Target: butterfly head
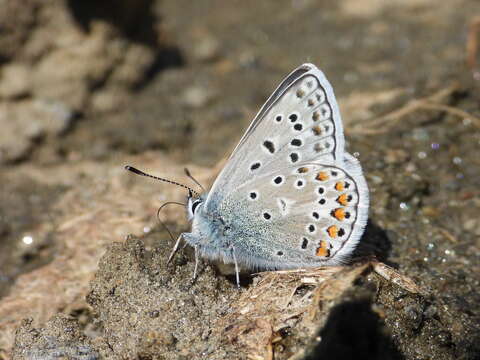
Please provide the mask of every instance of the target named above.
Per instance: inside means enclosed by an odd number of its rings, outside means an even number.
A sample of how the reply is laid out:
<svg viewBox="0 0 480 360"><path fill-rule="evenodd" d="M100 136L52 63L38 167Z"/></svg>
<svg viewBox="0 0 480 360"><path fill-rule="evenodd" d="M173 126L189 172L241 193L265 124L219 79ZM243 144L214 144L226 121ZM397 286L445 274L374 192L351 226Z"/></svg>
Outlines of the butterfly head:
<svg viewBox="0 0 480 360"><path fill-rule="evenodd" d="M189 191L187 199L187 206L188 218L189 220L193 220L195 213L200 209L203 204L205 197L202 193L202 195L195 194L191 191Z"/></svg>

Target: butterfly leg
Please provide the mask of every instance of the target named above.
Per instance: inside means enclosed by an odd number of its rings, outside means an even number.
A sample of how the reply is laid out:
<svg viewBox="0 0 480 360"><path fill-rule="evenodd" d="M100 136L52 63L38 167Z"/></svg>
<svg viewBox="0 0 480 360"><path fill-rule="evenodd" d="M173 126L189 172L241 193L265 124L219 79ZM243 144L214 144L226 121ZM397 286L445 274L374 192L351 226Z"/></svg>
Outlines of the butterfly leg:
<svg viewBox="0 0 480 360"><path fill-rule="evenodd" d="M234 261L236 277L237 288L240 288L239 268L235 253L235 249L232 245L231 251L232 249L232 256Z"/></svg>
<svg viewBox="0 0 480 360"><path fill-rule="evenodd" d="M198 267L199 261L199 257L198 250L197 246L194 246L195 262L194 272L193 276L193 280L195 280L197 276Z"/></svg>
<svg viewBox="0 0 480 360"><path fill-rule="evenodd" d="M167 263L168 265L177 251L181 240L183 236L183 234L180 234L178 238L175 243L174 247L171 252L167 261Z"/></svg>

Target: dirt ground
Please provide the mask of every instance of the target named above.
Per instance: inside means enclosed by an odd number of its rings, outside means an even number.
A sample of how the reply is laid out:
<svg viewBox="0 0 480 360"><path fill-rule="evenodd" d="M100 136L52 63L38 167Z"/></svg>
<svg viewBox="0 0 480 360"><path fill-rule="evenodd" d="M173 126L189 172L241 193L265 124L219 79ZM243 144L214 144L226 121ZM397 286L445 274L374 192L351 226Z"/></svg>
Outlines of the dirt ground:
<svg viewBox="0 0 480 360"><path fill-rule="evenodd" d="M152 0L110 2L67 0L3 0L0 15L0 359L409 359L480 359L480 91L480 5L479 1L392 0L290 1ZM201 183L210 185L227 157L266 98L286 74L303 62L312 62L322 69L334 87L344 122L348 151L359 156L371 192L370 222L350 266L305 271L252 274L243 269L238 291L231 266L203 261L198 279L192 283L194 260L191 248L182 249L169 266L165 263L174 242L156 219L157 208L166 201L185 201L183 189L132 176L122 168L126 163L192 185L182 171L186 165ZM170 206L161 215L175 235L189 228L183 207ZM385 279L385 268L373 258L399 271L403 278Z"/></svg>

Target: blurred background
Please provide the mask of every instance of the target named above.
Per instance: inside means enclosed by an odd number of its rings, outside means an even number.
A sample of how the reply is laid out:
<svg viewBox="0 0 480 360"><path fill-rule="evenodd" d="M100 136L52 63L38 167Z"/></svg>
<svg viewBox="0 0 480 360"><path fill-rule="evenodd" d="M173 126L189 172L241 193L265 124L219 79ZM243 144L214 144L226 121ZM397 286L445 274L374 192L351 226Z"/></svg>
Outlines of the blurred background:
<svg viewBox="0 0 480 360"><path fill-rule="evenodd" d="M81 178L104 168L122 168L126 160L145 154L161 156L175 164L212 167L227 156L265 100L285 75L303 62L314 62L326 75L335 90L346 129L348 150L359 154L372 190L372 220L390 239L386 257L433 282L442 274L443 283L435 288L438 293L452 293L458 311L467 317L441 346L464 350L463 358L474 358L480 337L479 318L478 271L480 239L479 161L480 135L479 80L480 2L473 0L342 0L338 1L288 0L263 1L247 0L116 0L0 0L0 303L18 277L53 261L63 245L58 245L56 232L61 211L53 206L70 189L89 184ZM66 174L80 163L89 163L75 180L49 179L55 174ZM169 176L169 167L156 169L156 173Z"/></svg>
<svg viewBox="0 0 480 360"><path fill-rule="evenodd" d="M283 76L303 62L313 62L326 73L338 95L346 122L384 113L388 108L360 114L366 107L352 109L341 101L353 93L360 100L367 94L382 94L384 104L404 93L411 97L443 86L465 66L468 25L479 9L476 1L455 0L440 4L427 0L390 1L374 0L314 1L310 0L268 1L158 1L150 0L110 2L106 1L4 1L2 2L0 51L1 71L0 95L2 110L1 115L0 162L3 166L28 161L45 164L88 158L105 159L124 153L137 153L150 149L163 150L184 161L213 164L236 142L256 111Z"/></svg>

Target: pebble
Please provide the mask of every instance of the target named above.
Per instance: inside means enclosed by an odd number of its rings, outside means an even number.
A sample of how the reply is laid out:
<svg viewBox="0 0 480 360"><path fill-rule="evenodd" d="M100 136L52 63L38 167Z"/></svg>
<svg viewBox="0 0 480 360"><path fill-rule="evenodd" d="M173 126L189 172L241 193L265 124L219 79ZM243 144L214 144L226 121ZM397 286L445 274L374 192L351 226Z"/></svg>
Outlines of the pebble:
<svg viewBox="0 0 480 360"><path fill-rule="evenodd" d="M0 98L7 99L16 98L28 95L30 91L29 70L27 66L20 64L8 64L3 66L2 67L0 73Z"/></svg>
<svg viewBox="0 0 480 360"><path fill-rule="evenodd" d="M471 232L472 232L476 235L480 236L480 220L476 218L472 218L467 220L463 223L463 226L464 230Z"/></svg>
<svg viewBox="0 0 480 360"><path fill-rule="evenodd" d="M201 62L205 62L205 63L214 61L220 57L220 45L218 41L213 37L208 35L204 35L196 42L193 48L193 55L195 59Z"/></svg>
<svg viewBox="0 0 480 360"><path fill-rule="evenodd" d="M196 86L191 86L185 90L182 96L182 101L185 106L192 108L201 108L208 104L212 100L214 96L212 91L204 87Z"/></svg>
<svg viewBox="0 0 480 360"><path fill-rule="evenodd" d="M391 150L387 150L385 157L385 162L388 164L395 164L404 163L408 160L409 156L409 154L405 151L401 149L389 149Z"/></svg>
<svg viewBox="0 0 480 360"><path fill-rule="evenodd" d="M8 103L0 105L0 127L2 130L0 133L0 163L6 163L18 161L26 158L39 140L47 136L60 136L66 132L70 127L75 117L74 111L64 104L60 102L43 100L44 99L36 99L32 100L25 100Z"/></svg>

